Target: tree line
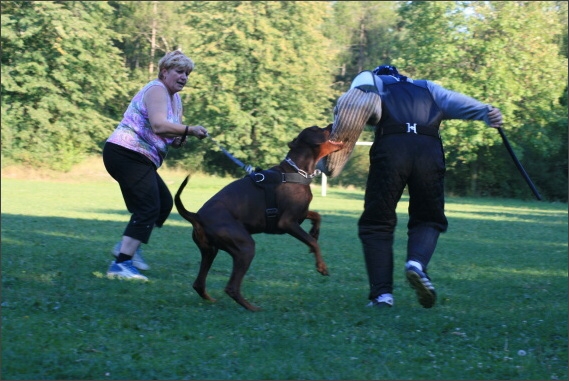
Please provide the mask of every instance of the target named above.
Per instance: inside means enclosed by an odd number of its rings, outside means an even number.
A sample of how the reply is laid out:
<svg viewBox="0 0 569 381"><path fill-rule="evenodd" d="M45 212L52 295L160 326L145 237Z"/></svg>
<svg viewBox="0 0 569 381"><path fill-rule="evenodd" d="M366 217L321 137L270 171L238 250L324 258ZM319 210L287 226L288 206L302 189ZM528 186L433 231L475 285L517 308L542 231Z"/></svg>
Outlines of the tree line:
<svg viewBox="0 0 569 381"><path fill-rule="evenodd" d="M174 1L1 1L1 72L2 165L20 164L66 171L89 155L99 154L105 140L120 120L131 98L147 81L157 76L157 62L165 52L179 48L197 63L182 94L185 123L204 125L213 137L243 162L265 168L281 161L288 150L286 144L304 127L315 125L323 127L332 122L335 102L357 73L384 64L395 64L404 75L429 80L501 108L506 123L504 128L520 160L546 200L567 201L567 3L559 1L391 1ZM533 197L506 151L497 132L480 122L445 121L441 127L447 162L447 193L454 195L529 198ZM212 142L191 140L184 150L171 150L167 163L187 170L236 176L243 174ZM367 150L357 147L343 173L329 183L364 187L367 170ZM373 140L373 128L366 128L361 140Z"/></svg>

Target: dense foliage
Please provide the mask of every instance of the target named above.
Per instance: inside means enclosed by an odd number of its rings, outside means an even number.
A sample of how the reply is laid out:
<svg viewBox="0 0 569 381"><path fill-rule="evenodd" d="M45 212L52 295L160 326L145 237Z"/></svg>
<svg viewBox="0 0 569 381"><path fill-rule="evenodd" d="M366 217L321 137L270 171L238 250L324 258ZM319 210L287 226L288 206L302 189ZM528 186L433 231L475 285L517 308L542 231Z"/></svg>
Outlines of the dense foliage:
<svg viewBox="0 0 569 381"><path fill-rule="evenodd" d="M122 92L120 84L126 78L121 51L114 46L113 41L118 36L109 26L112 22L112 9L104 2L23 2L2 2L1 62L2 66L1 84L2 94L2 161L23 163L35 166L48 166L64 170L82 159L84 155L97 150L100 142L107 136L117 118L117 113L112 110L112 103L117 97L121 103L129 95Z"/></svg>
<svg viewBox="0 0 569 381"><path fill-rule="evenodd" d="M197 63L188 86L183 92L185 123L206 125L212 136L244 162L263 168L280 161L287 150L286 144L304 127L330 124L335 100L358 72L385 63L396 64L405 75L428 79L502 108L506 122L505 128L517 154L543 195L550 200L567 200L567 2L480 2L350 2L224 1L130 2L2 1L1 19L2 165L15 163L66 170L88 155L97 154L119 120L131 97L146 81L156 76L158 59L168 50L181 49ZM511 161L496 131L479 122L447 121L442 127L448 166L447 189L450 194L531 197L531 193ZM167 165L182 166L191 171L240 175L240 170L209 141L192 140L186 150L172 150ZM358 148L342 175L330 181L337 184L365 186L367 160L365 148ZM374 134L369 128L361 140L371 140Z"/></svg>

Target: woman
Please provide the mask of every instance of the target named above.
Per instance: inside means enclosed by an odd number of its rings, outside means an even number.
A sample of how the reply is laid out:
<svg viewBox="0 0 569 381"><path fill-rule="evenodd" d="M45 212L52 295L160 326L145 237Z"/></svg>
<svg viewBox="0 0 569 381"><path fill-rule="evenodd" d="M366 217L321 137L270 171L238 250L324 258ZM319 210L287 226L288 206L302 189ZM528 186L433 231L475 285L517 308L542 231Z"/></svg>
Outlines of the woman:
<svg viewBox="0 0 569 381"><path fill-rule="evenodd" d="M180 51L173 51L166 54L159 62L159 77L147 83L132 99L120 123L107 140L103 150L103 159L106 170L119 183L124 200L131 217L124 231L122 239L113 249L116 260L111 263L107 275L113 277L147 280L139 271L149 268L142 258L140 244L148 242L153 228L162 226L171 212L173 201L171 193L157 172L167 154L168 146L179 148L184 145L188 134L201 139L207 136L207 130L201 126L189 126L182 124L182 104L178 92L183 89L194 66L194 62Z"/></svg>

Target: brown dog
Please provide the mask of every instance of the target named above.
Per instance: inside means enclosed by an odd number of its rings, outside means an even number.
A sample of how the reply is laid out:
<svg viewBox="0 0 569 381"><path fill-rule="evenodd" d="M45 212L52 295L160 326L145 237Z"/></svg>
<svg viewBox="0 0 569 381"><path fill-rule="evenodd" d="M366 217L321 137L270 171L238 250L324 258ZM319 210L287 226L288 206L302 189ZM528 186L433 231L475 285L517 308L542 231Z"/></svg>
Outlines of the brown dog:
<svg viewBox="0 0 569 381"><path fill-rule="evenodd" d="M228 184L210 199L195 213L186 210L181 201L180 196L188 181L190 176L186 177L175 195L175 204L180 215L193 225L193 239L200 250L202 259L198 275L192 287L206 300L215 301L206 292L206 278L219 249L226 251L232 256L233 263L232 273L224 291L247 310L256 311L258 307L251 305L241 294L240 290L242 281L255 255L255 243L251 235L256 233L289 234L308 245L316 260L316 269L323 275L328 275L328 270L322 258L320 248L317 242L320 226L320 215L316 212L308 210L312 197L310 182L317 173L316 164L323 157L342 148L344 143L329 140L332 124L325 128L314 126L305 129L288 145L290 149L285 160L266 171L259 171ZM312 226L309 234L299 225L306 219L310 219Z"/></svg>

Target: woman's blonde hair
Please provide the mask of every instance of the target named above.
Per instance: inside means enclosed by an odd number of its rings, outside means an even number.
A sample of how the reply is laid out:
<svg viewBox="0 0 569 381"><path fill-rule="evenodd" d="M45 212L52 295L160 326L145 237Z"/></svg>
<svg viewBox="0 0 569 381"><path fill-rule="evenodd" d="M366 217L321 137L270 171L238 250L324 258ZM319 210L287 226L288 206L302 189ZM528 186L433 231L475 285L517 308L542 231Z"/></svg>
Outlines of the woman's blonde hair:
<svg viewBox="0 0 569 381"><path fill-rule="evenodd" d="M176 50L166 53L160 60L158 64L159 70L158 76L161 80L162 74L161 75L162 69L169 70L173 68L180 68L185 70L188 75L194 68L194 62L190 58L186 56L179 50Z"/></svg>

